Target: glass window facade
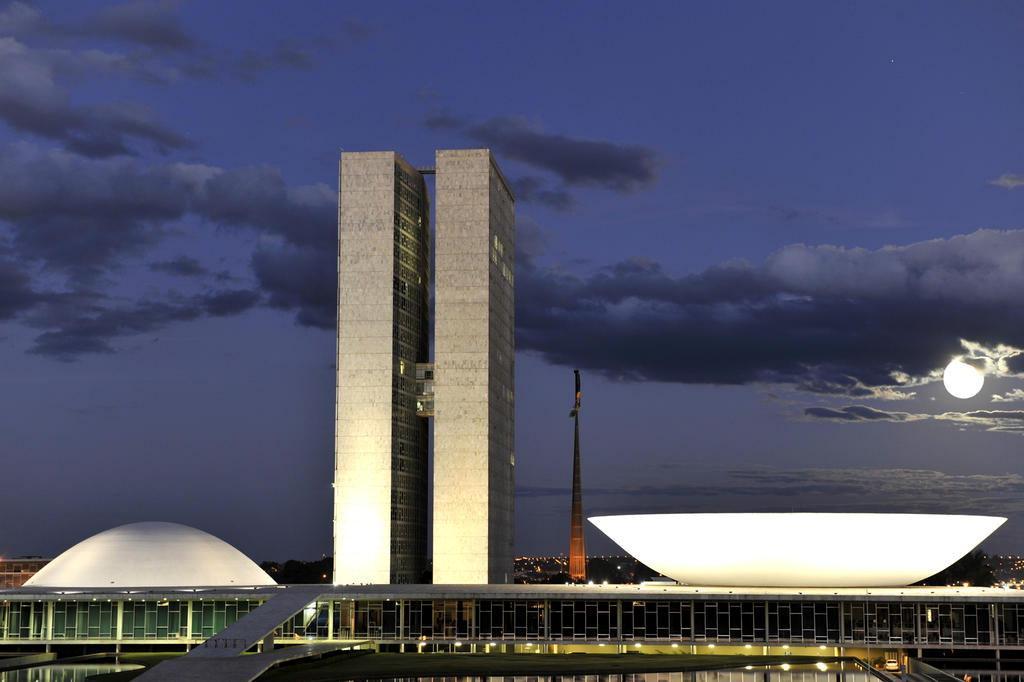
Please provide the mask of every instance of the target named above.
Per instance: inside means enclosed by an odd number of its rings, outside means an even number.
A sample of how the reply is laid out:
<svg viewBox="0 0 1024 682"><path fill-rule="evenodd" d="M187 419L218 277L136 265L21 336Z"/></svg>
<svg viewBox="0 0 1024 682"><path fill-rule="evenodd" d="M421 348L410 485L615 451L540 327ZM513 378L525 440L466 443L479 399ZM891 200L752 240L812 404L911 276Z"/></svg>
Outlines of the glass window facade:
<svg viewBox="0 0 1024 682"><path fill-rule="evenodd" d="M211 637L236 621L257 607L261 603L256 601L236 601L204 600L200 602L191 602L191 609L192 622L189 630L193 638L205 639Z"/></svg>
<svg viewBox="0 0 1024 682"><path fill-rule="evenodd" d="M219 632L253 610L262 602L257 600L143 601L96 600L82 601L22 601L0 602L0 640L42 639L47 640L204 640Z"/></svg>
<svg viewBox="0 0 1024 682"><path fill-rule="evenodd" d="M434 599L372 600L322 599L300 611L278 628L275 635L282 638L347 639L411 642L425 641L647 642L716 643L733 644L932 647L1024 647L1024 604L1008 600L1000 603L857 600L590 599ZM148 600L102 600L0 600L0 643L33 640L203 641L219 632L261 605L258 599Z"/></svg>
<svg viewBox="0 0 1024 682"><path fill-rule="evenodd" d="M429 207L427 191L421 174L401 163L395 163L394 186L393 348L394 364L392 414L391 563L391 583L411 583L420 581L426 571L428 470L427 456L428 434L424 411L419 401L416 366L429 360L428 282L429 270Z"/></svg>
<svg viewBox="0 0 1024 682"><path fill-rule="evenodd" d="M160 639L188 637L188 612L189 606L188 602L161 600L163 601L131 601L123 604L123 624L122 631L124 639Z"/></svg>
<svg viewBox="0 0 1024 682"><path fill-rule="evenodd" d="M53 615L51 635L52 639L113 639L117 637L117 621L119 604L111 602L57 602L53 607Z"/></svg>

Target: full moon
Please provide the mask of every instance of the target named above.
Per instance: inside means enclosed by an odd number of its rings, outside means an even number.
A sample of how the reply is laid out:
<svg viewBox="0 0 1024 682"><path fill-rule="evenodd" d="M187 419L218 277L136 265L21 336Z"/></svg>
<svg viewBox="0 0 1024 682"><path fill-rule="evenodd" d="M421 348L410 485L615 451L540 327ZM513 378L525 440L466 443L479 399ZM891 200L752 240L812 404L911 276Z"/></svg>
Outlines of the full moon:
<svg viewBox="0 0 1024 682"><path fill-rule="evenodd" d="M984 383L984 372L958 358L954 358L946 367L943 374L943 382L946 389L952 396L961 399L969 399L978 394Z"/></svg>

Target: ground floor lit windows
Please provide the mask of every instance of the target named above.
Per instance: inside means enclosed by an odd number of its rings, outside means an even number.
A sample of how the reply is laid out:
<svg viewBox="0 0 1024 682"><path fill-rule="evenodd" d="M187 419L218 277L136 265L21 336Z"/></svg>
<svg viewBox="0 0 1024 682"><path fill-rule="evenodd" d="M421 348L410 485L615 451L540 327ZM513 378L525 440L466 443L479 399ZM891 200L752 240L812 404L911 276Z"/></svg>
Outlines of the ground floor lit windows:
<svg viewBox="0 0 1024 682"><path fill-rule="evenodd" d="M633 643L638 642L690 644L694 646L726 645L863 646L935 647L940 646L1024 647L1024 605L1017 602L886 600L625 599L595 598L537 599L320 599L295 614L276 629L275 638L293 639L373 640L384 642L470 642ZM77 599L0 601L0 642L45 641L198 642L217 634L258 607L262 599Z"/></svg>

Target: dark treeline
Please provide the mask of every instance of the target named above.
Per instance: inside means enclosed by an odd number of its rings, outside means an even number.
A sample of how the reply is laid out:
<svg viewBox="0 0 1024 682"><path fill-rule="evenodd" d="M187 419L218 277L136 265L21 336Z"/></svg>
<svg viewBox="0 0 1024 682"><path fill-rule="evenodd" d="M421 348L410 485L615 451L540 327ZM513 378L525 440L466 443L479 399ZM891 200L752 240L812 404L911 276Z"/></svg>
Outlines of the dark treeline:
<svg viewBox="0 0 1024 682"><path fill-rule="evenodd" d="M333 562L331 557L325 557L314 561L287 560L283 564L272 561L264 561L259 566L280 584L326 584L332 581Z"/></svg>

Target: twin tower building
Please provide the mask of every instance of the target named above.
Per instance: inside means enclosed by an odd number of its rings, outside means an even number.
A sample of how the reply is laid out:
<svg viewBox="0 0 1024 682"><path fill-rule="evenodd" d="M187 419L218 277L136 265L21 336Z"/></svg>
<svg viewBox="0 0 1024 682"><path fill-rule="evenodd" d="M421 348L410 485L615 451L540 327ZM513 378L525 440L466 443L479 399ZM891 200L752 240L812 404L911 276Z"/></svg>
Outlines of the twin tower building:
<svg viewBox="0 0 1024 682"><path fill-rule="evenodd" d="M512 581L514 434L514 196L489 150L437 150L435 168L416 169L395 152L342 153L340 160L336 417L334 496L334 584L422 583L428 580L428 518L432 518L433 583L475 584ZM431 231L427 175L435 175L436 227ZM430 476L428 448L433 431L433 472Z"/></svg>

